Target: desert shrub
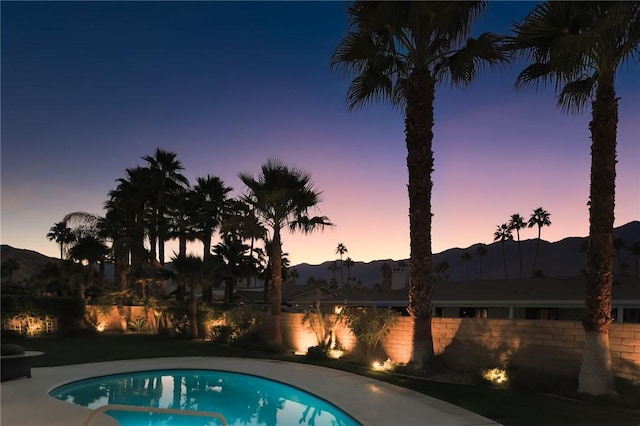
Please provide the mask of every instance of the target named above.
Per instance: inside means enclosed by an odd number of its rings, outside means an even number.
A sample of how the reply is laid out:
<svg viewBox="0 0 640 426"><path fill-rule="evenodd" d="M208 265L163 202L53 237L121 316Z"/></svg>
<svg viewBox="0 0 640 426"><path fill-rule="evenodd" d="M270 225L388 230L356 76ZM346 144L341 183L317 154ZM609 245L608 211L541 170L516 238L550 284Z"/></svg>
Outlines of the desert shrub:
<svg viewBox="0 0 640 426"><path fill-rule="evenodd" d="M258 317L257 312L250 307L245 305L235 307L225 312L225 324L233 329L233 340L234 340L253 333L256 329L258 324Z"/></svg>
<svg viewBox="0 0 640 426"><path fill-rule="evenodd" d="M148 322L147 318L139 317L132 320L128 321L127 325L130 330L136 332L143 331L148 328Z"/></svg>
<svg viewBox="0 0 640 426"><path fill-rule="evenodd" d="M324 359L328 358L328 347L324 345L320 345L316 346L313 346L308 348L306 356L309 358L314 359Z"/></svg>
<svg viewBox="0 0 640 426"><path fill-rule="evenodd" d="M183 338L188 338L190 335L190 327L191 323L188 315L186 313L179 316L174 316L172 320L173 328L173 332L175 336Z"/></svg>
<svg viewBox="0 0 640 426"><path fill-rule="evenodd" d="M213 327L212 328L209 337L212 342L220 344L227 344L227 345L231 343L233 339L233 327L226 325L218 325Z"/></svg>
<svg viewBox="0 0 640 426"><path fill-rule="evenodd" d="M390 330L391 327L397 323L400 314L392 309L370 308L363 308L346 316L345 322L364 349L367 359L371 359L375 353L379 342Z"/></svg>

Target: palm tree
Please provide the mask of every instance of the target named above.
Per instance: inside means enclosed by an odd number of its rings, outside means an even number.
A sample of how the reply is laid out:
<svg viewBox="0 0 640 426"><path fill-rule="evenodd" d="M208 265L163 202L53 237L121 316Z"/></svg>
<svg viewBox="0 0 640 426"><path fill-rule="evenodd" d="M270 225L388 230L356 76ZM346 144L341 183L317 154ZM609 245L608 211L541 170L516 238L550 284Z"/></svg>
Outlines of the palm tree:
<svg viewBox="0 0 640 426"><path fill-rule="evenodd" d="M494 241L501 241L503 259L505 278L506 279L508 278L507 269L506 255L505 246L505 240L513 240L512 231L508 224L497 225L497 229L494 234Z"/></svg>
<svg viewBox="0 0 640 426"><path fill-rule="evenodd" d="M337 284L336 273L339 269L338 264L337 266L337 261L332 261L327 269L333 273L332 284L334 284L337 288Z"/></svg>
<svg viewBox="0 0 640 426"><path fill-rule="evenodd" d="M103 279L104 263L105 258L110 251L109 247L102 241L96 237L92 236L85 236L78 240L76 244L69 249L69 256L74 260L87 262L87 278L86 283L88 288L93 285L93 279L94 273L93 266L96 262L100 264L101 280ZM78 291L78 296L84 298L84 291L82 287Z"/></svg>
<svg viewBox="0 0 640 426"><path fill-rule="evenodd" d="M327 218L318 216L309 217L309 209L316 208L320 200L320 192L316 190L309 174L301 170L287 166L278 159L270 159L261 168L261 173L257 178L250 174L242 173L238 175L247 188L247 193L243 198L245 202L251 206L256 215L271 232L271 249L269 253L269 258L272 269L272 280L273 290L271 296L272 331L271 340L282 345L282 337L280 319L282 292L282 246L281 233L283 229L287 228L291 231L300 230L305 233L331 225Z"/></svg>
<svg viewBox="0 0 640 426"><path fill-rule="evenodd" d="M147 233L148 214L147 203L147 191L148 169L138 167L131 169L126 169L126 178L119 178L117 187L108 193L108 200L103 204L106 211L104 220L99 223L100 235L104 238L111 241L114 261L114 276L116 287L121 291L125 291L130 285L129 280L131 269L141 269L143 263L147 261L148 257L144 244Z"/></svg>
<svg viewBox="0 0 640 426"><path fill-rule="evenodd" d="M351 26L332 56L330 65L353 79L348 90L347 101L350 109L361 107L375 101L388 101L396 107L404 109L407 153L410 236L410 266L409 311L415 323L413 350L411 364L416 370L432 364L434 357L431 329L432 263L431 234L431 204L433 160L432 142L433 138L435 86L446 81L456 85L467 84L474 78L480 65L501 63L505 57L496 45L497 37L486 32L476 39L468 38L472 23L483 10L487 2L388 2L356 1L347 10Z"/></svg>
<svg viewBox="0 0 640 426"><path fill-rule="evenodd" d="M171 206L176 204L179 199L177 195L189 186L188 179L179 172L184 169L180 161L176 159L177 154L157 148L153 156L144 156L143 159L148 163L149 175L149 190L148 197L151 210L150 234L151 254L152 258L156 258L156 241L158 246L158 261L164 266L164 243L168 238L169 230L167 213Z"/></svg>
<svg viewBox="0 0 640 426"><path fill-rule="evenodd" d="M482 245L481 245L476 249L476 253L477 253L479 257L480 267L480 279L483 279L483 258L487 253L487 252L486 248Z"/></svg>
<svg viewBox="0 0 640 426"><path fill-rule="evenodd" d="M344 287L343 272L343 268L344 264L343 259L343 254L347 253L348 251L346 247L343 243L339 243L336 249L336 254L340 254L340 262L341 282L341 287Z"/></svg>
<svg viewBox="0 0 640 426"><path fill-rule="evenodd" d="M521 242L519 232L519 230L527 227L527 224L522 216L517 213L511 215L508 225L512 231L515 230L516 232L518 248L519 260L519 278L522 278L522 261Z"/></svg>
<svg viewBox="0 0 640 426"><path fill-rule="evenodd" d="M233 292L237 284L238 279L255 270L253 259L247 253L250 247L242 242L241 235L230 233L224 236L221 242L214 246L213 251L218 258L222 260L223 269L222 274L225 282L224 303L229 306L232 300Z"/></svg>
<svg viewBox="0 0 640 426"><path fill-rule="evenodd" d="M550 214L545 210L541 207L534 209L534 210L529 219L527 225L530 228L537 226L538 228L538 234L534 259L532 272L532 276L535 276L540 243L541 239L541 230L543 226L551 226L550 218Z"/></svg>
<svg viewBox="0 0 640 426"><path fill-rule="evenodd" d="M626 247L625 241L620 237L615 237L613 241L613 246L616 254L616 258L618 266L618 272L621 273L623 268L622 265L621 253L621 249Z"/></svg>
<svg viewBox="0 0 640 426"><path fill-rule="evenodd" d="M627 247L630 252L631 252L635 259L635 273L636 277L640 276L639 273L639 269L640 247L640 241L636 241Z"/></svg>
<svg viewBox="0 0 640 426"><path fill-rule="evenodd" d="M14 272L20 269L20 263L16 260L13 258L8 258L1 262L2 263L1 267L2 271L2 275L8 277L9 281L12 281L13 273Z"/></svg>
<svg viewBox="0 0 640 426"><path fill-rule="evenodd" d="M219 177L207 175L206 179L201 177L197 178L196 183L189 195L192 208L192 225L199 240L203 242L204 249L203 254L203 258L205 262L211 257L211 243L214 230L219 227L228 202L227 195L233 188L225 186L223 181Z"/></svg>
<svg viewBox="0 0 640 426"><path fill-rule="evenodd" d="M354 265L355 264L353 260L349 257L348 256L345 260L345 265L347 269L348 273L348 284L351 280L351 276L350 271L351 269Z"/></svg>
<svg viewBox="0 0 640 426"><path fill-rule="evenodd" d="M190 326L189 331L192 338L198 338L197 315L197 304L195 296L195 288L203 284L207 279L204 272L203 260L197 256L191 255L181 256L183 255L177 255L172 258L173 265L176 271L177 280L182 282L185 288L189 287L189 292L188 313Z"/></svg>
<svg viewBox="0 0 640 426"><path fill-rule="evenodd" d="M464 252L461 256L461 258L464 262L465 264L467 280L470 280L469 266L469 262L472 258L472 255L468 252Z"/></svg>
<svg viewBox="0 0 640 426"><path fill-rule="evenodd" d="M59 244L60 250L60 260L63 261L64 259L64 250L65 246L74 242L75 241L75 237L71 229L67 226L66 222L57 222L51 227L49 232L46 236L50 241L54 241Z"/></svg>
<svg viewBox="0 0 640 426"><path fill-rule="evenodd" d="M592 139L589 207L590 229L585 302L586 315L583 321L585 332L585 348L579 378L578 391L594 395L615 394L609 347L609 326L612 321L611 308L613 237L618 99L615 89L615 77L620 67L629 61L638 61L640 37L640 5L637 1L587 2L556 1L539 4L516 26L510 47L526 55L532 62L520 74L516 84L520 87L539 82L552 82L559 91L558 104L567 111L578 112L591 102L592 119L589 125Z"/></svg>

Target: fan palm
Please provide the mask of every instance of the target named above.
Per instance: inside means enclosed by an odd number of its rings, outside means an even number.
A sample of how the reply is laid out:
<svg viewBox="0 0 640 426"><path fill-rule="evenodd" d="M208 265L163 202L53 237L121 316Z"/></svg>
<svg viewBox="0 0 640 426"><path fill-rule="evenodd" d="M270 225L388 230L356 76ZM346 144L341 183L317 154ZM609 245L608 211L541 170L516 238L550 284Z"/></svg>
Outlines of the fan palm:
<svg viewBox="0 0 640 426"><path fill-rule="evenodd" d="M586 314L583 322L585 333L585 347L579 378L578 391L594 395L615 393L609 348L609 326L612 321L611 308L614 206L617 125L618 119L618 99L615 88L615 77L621 67L631 61L638 62L640 37L640 3L636 1L586 2L555 1L539 4L519 23L515 25L513 37L510 41L510 47L530 60L530 64L520 73L516 83L517 88L550 81L559 92L558 103L565 111L580 112L590 101L592 117L590 126L592 145L589 206L590 229L585 302Z"/></svg>
<svg viewBox="0 0 640 426"><path fill-rule="evenodd" d="M225 186L223 181L219 177L207 175L205 178L200 177L196 179L196 184L188 195L191 204L192 211L191 216L193 228L198 239L203 242L203 258L205 262L212 256L211 252L212 246L211 247L212 236L215 229L220 226L228 202L227 195L233 188Z"/></svg>
<svg viewBox="0 0 640 426"><path fill-rule="evenodd" d="M519 278L522 278L522 259L521 242L519 232L519 230L527 227L527 224L522 216L517 213L512 215L508 224L511 230L515 230L516 232L518 248L519 260Z"/></svg>
<svg viewBox="0 0 640 426"><path fill-rule="evenodd" d="M339 243L336 249L336 254L339 254L340 258L340 262L341 282L341 287L345 288L344 287L343 272L344 261L343 263L343 255L349 251L343 243Z"/></svg>
<svg viewBox="0 0 640 426"><path fill-rule="evenodd" d="M75 241L75 237L71 229L67 226L66 222L57 222L51 227L49 232L46 236L50 241L54 241L59 244L60 250L60 261L64 260L64 250L65 246Z"/></svg>
<svg viewBox="0 0 640 426"><path fill-rule="evenodd" d="M413 353L411 363L414 368L420 369L432 363L434 355L431 331L432 260L431 237L431 203L433 160L432 142L433 138L435 88L438 83L449 82L454 85L465 85L473 79L481 66L500 63L506 58L497 47L497 37L487 32L476 38L467 38L473 21L483 10L487 2L389 2L357 1L347 9L351 28L332 55L331 66L353 79L348 90L347 101L349 108L354 109L376 101L388 101L393 105L404 110L407 153L410 233L410 269L409 312L415 321Z"/></svg>
<svg viewBox="0 0 640 426"><path fill-rule="evenodd" d="M463 261L464 261L465 265L467 280L470 280L469 266L469 262L472 258L472 257L471 253L467 252L465 252L460 256Z"/></svg>
<svg viewBox="0 0 640 426"><path fill-rule="evenodd" d="M69 252L69 256L73 259L80 261L87 261L87 278L86 283L88 287L92 287L94 273L93 266L96 262L100 264L101 280L103 279L104 263L105 258L110 251L108 246L101 240L93 236L87 236L81 238L75 245L70 248ZM84 292L82 288L79 291L79 297L84 297Z"/></svg>
<svg viewBox="0 0 640 426"><path fill-rule="evenodd" d="M267 161L261 168L261 173L257 178L250 174L240 172L239 177L247 188L247 193L243 200L252 207L255 214L271 232L271 249L269 253L269 258L272 269L272 280L273 290L271 296L272 334L271 339L277 343L282 343L280 316L282 293L282 245L281 234L282 230L287 228L291 231L299 230L306 233L331 225L327 217L321 216L309 217L309 210L316 207L320 201L320 192L316 190L309 174L301 170L287 166L281 160L273 159Z"/></svg>
<svg viewBox="0 0 640 426"><path fill-rule="evenodd" d="M176 195L189 186L188 179L179 172L185 169L177 158L177 154L157 148L153 156L144 156L143 159L148 163L149 175L149 190L148 197L151 210L150 233L151 255L154 259L156 255L156 242L158 250L158 259L161 265L164 265L164 242L168 239L169 229L168 219L166 215L169 209L176 204Z"/></svg>
<svg viewBox="0 0 640 426"><path fill-rule="evenodd" d="M508 224L501 224L503 225L498 225L496 230L494 234L494 241L501 241L503 259L505 279L508 278L506 257L505 242L507 240L513 240L512 233L511 235L512 230Z"/></svg>
<svg viewBox="0 0 640 426"><path fill-rule="evenodd" d="M477 247L476 252L478 254L480 265L480 279L483 279L483 258L487 253L487 252L486 248L482 245L481 245Z"/></svg>
<svg viewBox="0 0 640 426"><path fill-rule="evenodd" d="M526 225L530 228L537 226L538 228L538 235L537 239L532 272L532 276L535 276L540 243L541 241L541 230L543 226L551 226L550 214L545 210L541 207L534 209Z"/></svg>

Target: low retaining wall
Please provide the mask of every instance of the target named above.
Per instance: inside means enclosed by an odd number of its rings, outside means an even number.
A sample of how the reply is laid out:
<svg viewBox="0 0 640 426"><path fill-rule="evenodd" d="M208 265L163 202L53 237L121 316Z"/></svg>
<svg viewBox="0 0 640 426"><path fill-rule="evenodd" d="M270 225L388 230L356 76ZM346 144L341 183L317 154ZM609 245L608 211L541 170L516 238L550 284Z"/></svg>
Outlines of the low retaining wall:
<svg viewBox="0 0 640 426"><path fill-rule="evenodd" d="M434 350L450 368L462 370L506 366L574 376L578 375L584 344L584 333L581 322L575 321L520 320L469 318L433 318L432 323ZM610 327L610 349L614 375L640 383L640 324L614 323ZM144 320L144 328L150 331L157 330L158 320L152 311L139 306L125 307L123 312L119 313L116 307L106 314L101 312L97 307L87 306L87 313L97 325L107 331L123 331L128 323ZM410 360L414 327L412 318L402 316L380 343L380 356L392 359L395 363L405 364ZM306 353L309 347L319 344L311 327L303 322L303 313L283 313L281 315L281 327L284 344L299 353ZM343 348L350 352L358 351L357 339L342 322L335 329L336 337ZM14 320L3 324L4 329L18 329L24 321ZM261 320L264 328L269 320L267 312ZM329 322L334 321L336 316L329 316Z"/></svg>
<svg viewBox="0 0 640 426"><path fill-rule="evenodd" d="M575 321L511 320L463 318L433 318L432 329L435 354L440 356L447 365L454 369L467 370L505 366L558 374L577 376L581 363L584 341L584 333L581 322ZM614 375L640 383L640 324L614 323L610 329L610 346ZM381 355L401 364L408 363L411 355L413 330L413 320L408 317L402 317L380 343ZM315 334L303 324L303 314L282 313L282 330L284 343L298 352L305 353L308 347L317 345ZM336 327L337 338L344 348L350 351L356 349L358 339L342 324Z"/></svg>

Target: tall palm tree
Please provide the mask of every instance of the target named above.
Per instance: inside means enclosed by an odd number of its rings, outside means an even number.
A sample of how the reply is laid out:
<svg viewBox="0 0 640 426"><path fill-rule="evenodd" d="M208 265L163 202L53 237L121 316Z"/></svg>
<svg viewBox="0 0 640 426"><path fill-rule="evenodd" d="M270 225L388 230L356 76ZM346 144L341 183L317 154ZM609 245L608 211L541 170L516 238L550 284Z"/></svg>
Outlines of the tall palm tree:
<svg viewBox="0 0 640 426"><path fill-rule="evenodd" d="M7 276L10 282L11 280L12 282L13 272L14 272L20 269L20 263L16 260L13 258L8 258L3 261L2 262L1 266L2 272L2 276Z"/></svg>
<svg viewBox="0 0 640 426"><path fill-rule="evenodd" d="M345 265L347 269L348 275L348 283L350 283L351 279L351 275L350 273L351 269L355 264L353 260L349 257L348 256L345 260Z"/></svg>
<svg viewBox="0 0 640 426"><path fill-rule="evenodd" d="M640 241L634 241L636 242L630 244L627 248L635 258L635 275L636 277L640 276L639 274L639 270L640 248Z"/></svg>
<svg viewBox="0 0 640 426"><path fill-rule="evenodd" d="M108 193L109 199L103 204L106 210L105 219L101 224L101 235L112 242L116 287L122 291L126 290L130 285L129 278L131 270L140 269L148 257L145 247L145 239L148 234L148 219L149 213L147 197L149 172L146 168L137 167L126 170L126 177L117 179L118 185Z"/></svg>
<svg viewBox="0 0 640 426"><path fill-rule="evenodd" d="M487 32L475 39L468 36L473 22L484 9L486 2L391 2L355 1L347 10L350 28L331 57L331 66L353 79L348 90L347 101L349 109L361 107L375 101L388 101L393 105L404 110L407 153L410 236L410 266L409 311L415 322L413 351L411 365L418 370L431 365L434 357L431 329L432 263L431 234L431 204L433 160L432 142L433 137L435 88L438 83L449 82L453 85L464 85L472 80L481 66L500 63L506 58L496 45L497 37Z"/></svg>
<svg viewBox="0 0 640 426"><path fill-rule="evenodd" d="M538 228L538 235L537 239L533 265L532 272L532 276L535 276L540 243L541 241L541 230L543 226L551 226L550 214L545 210L541 207L534 209L526 225L530 228L537 226Z"/></svg>
<svg viewBox="0 0 640 426"><path fill-rule="evenodd" d="M93 278L94 274L93 265L96 263L100 264L101 282L103 278L102 275L105 258L110 251L108 246L102 241L96 237L92 236L85 236L78 240L78 242L69 249L69 256L74 260L87 262L87 276L86 283L87 287L91 287L93 284ZM78 291L78 296L84 298L84 291L82 287Z"/></svg>
<svg viewBox="0 0 640 426"><path fill-rule="evenodd" d="M624 239L620 237L615 237L613 241L613 243L615 254L616 259L618 266L618 272L622 274L623 264L621 257L621 250L622 248L626 248L626 245Z"/></svg>
<svg viewBox="0 0 640 426"><path fill-rule="evenodd" d="M344 287L343 272L344 261L343 263L343 255L349 251L343 243L339 243L336 249L336 254L339 254L340 258L340 262L341 282L341 287L345 288Z"/></svg>
<svg viewBox="0 0 640 426"><path fill-rule="evenodd" d="M521 242L520 237L519 230L527 227L527 224L524 219L520 214L516 213L511 216L508 225L512 231L515 230L516 232L518 248L519 260L519 278L522 278L522 259Z"/></svg>
<svg viewBox="0 0 640 426"><path fill-rule="evenodd" d="M480 267L480 279L483 279L483 258L487 253L487 252L486 248L482 245L481 245L476 249L476 253L477 253L479 257Z"/></svg>
<svg viewBox="0 0 640 426"><path fill-rule="evenodd" d="M150 234L151 254L152 258L156 258L156 242L158 250L158 261L164 266L164 243L168 239L169 229L168 219L166 215L168 211L180 199L176 196L183 192L189 185L188 179L179 172L184 169L176 153L157 148L153 156L144 156L143 159L148 163L149 175L149 203L151 210Z"/></svg>
<svg viewBox="0 0 640 426"><path fill-rule="evenodd" d="M497 229L494 234L494 241L501 241L503 259L505 279L508 278L506 257L505 242L507 240L513 240L512 231L508 224L497 225Z"/></svg>
<svg viewBox="0 0 640 426"><path fill-rule="evenodd" d="M200 177L196 179L196 184L189 194L192 211L192 225L199 240L203 242L203 258L205 262L212 256L211 250L212 248L211 242L213 233L220 225L228 202L227 195L233 188L227 187L219 177L207 175L205 178Z"/></svg>
<svg viewBox="0 0 640 426"><path fill-rule="evenodd" d="M331 225L327 217L321 216L309 217L309 210L316 207L320 201L320 192L316 190L309 174L299 169L290 167L277 159L270 159L262 166L260 175L256 177L247 173L242 173L238 175L247 188L247 192L243 200L252 207L256 215L271 232L271 249L269 253L269 258L272 269L272 280L273 290L271 296L272 334L271 341L282 344L282 337L280 319L282 292L282 245L281 234L282 230L287 228L291 231L299 230L306 233Z"/></svg>
<svg viewBox="0 0 640 426"><path fill-rule="evenodd" d="M67 225L65 221L55 223L51 228L49 232L46 236L50 241L54 241L59 244L60 250L60 261L64 260L64 248L75 241L75 236L72 231Z"/></svg>
<svg viewBox="0 0 640 426"><path fill-rule="evenodd" d="M467 280L470 280L469 266L469 262L472 258L472 256L469 252L465 252L460 256L463 261L464 261L465 265Z"/></svg>
<svg viewBox="0 0 640 426"><path fill-rule="evenodd" d="M615 89L615 77L621 67L631 61L638 61L640 37L640 3L636 1L586 2L555 1L539 4L519 23L515 25L511 48L526 55L531 62L520 74L516 84L521 87L534 83L552 83L560 92L557 103L568 112L579 112L591 101L592 119L590 125L592 145L589 207L590 229L585 302L586 315L583 321L585 332L585 348L579 378L578 391L594 395L615 393L609 348L609 326L612 321L611 308L613 236L618 98Z"/></svg>
<svg viewBox="0 0 640 426"><path fill-rule="evenodd" d="M204 267L203 260L196 256L190 254L188 255L176 255L172 257L173 265L176 271L176 279L182 282L183 286L189 289L188 304L189 328L190 338L198 338L197 315L197 303L195 293L195 288L201 285L208 280L204 271Z"/></svg>
<svg viewBox="0 0 640 426"><path fill-rule="evenodd" d="M223 267L221 274L225 282L224 303L229 306L232 300L233 292L236 287L238 280L247 274L252 273L255 269L253 260L248 253L250 247L242 242L240 234L227 233L219 243L214 246L213 251L220 260Z"/></svg>

